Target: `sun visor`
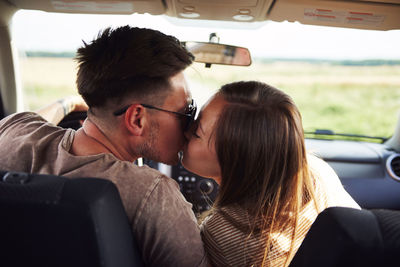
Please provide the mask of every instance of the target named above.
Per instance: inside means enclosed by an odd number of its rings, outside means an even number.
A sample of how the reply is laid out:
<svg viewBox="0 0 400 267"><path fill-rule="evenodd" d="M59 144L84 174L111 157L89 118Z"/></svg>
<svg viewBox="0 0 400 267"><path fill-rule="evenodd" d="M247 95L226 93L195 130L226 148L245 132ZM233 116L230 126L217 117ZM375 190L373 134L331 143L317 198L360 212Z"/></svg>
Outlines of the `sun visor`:
<svg viewBox="0 0 400 267"><path fill-rule="evenodd" d="M286 20L292 22L298 21L303 24L320 25L338 27L353 28L375 30L383 30L400 29L400 0L370 1L328 1L306 0L280 0L276 2L268 15L268 19L279 22Z"/></svg>
<svg viewBox="0 0 400 267"><path fill-rule="evenodd" d="M34 1L28 0L7 0L20 9L25 9L40 10L50 12L76 13L97 14L119 14L148 13L154 15L164 14L166 9L161 0L148 0L144 1L126 0L98 0L94 1L76 0L38 0Z"/></svg>

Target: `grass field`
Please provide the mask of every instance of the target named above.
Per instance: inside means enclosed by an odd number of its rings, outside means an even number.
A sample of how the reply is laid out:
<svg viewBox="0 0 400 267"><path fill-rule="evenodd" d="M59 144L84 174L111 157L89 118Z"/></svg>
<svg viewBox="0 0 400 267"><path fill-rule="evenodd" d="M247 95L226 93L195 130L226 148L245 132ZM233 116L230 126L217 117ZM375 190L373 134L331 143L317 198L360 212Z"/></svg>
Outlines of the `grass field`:
<svg viewBox="0 0 400 267"><path fill-rule="evenodd" d="M259 63L255 62L251 67L214 66L205 69L203 64L195 64L187 70L187 74L194 97L200 104L204 103L209 96L222 85L229 82L241 80L256 80L268 83L288 93L294 100L298 106L303 116L303 124L306 131L312 131L316 129L331 129L338 133L349 133L388 137L393 133L400 109L400 65L388 66L344 66L322 63L318 64L291 62ZM27 110L33 110L67 95L76 94L75 78L76 74L76 65L71 58L38 58L31 57L21 59L20 64L22 82Z"/></svg>

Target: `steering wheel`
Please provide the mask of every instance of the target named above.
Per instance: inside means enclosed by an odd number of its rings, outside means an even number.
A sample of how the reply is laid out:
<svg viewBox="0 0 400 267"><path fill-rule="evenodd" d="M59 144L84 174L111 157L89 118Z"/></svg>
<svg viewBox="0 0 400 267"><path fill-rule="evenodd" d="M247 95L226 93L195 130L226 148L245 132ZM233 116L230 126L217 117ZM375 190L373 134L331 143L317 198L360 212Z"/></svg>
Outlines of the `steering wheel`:
<svg viewBox="0 0 400 267"><path fill-rule="evenodd" d="M57 125L64 128L71 128L75 130L79 129L82 125L82 122L86 119L87 115L87 112L85 111L81 111L77 112L72 112L63 118L63 120Z"/></svg>

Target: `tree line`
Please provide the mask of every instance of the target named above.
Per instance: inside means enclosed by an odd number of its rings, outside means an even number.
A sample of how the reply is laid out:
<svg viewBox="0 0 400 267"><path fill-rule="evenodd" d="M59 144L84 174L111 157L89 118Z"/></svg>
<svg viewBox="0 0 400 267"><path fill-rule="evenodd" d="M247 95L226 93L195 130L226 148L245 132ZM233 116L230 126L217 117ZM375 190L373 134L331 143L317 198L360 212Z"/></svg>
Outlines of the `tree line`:
<svg viewBox="0 0 400 267"><path fill-rule="evenodd" d="M400 60L373 59L361 60L335 60L321 59L299 58L261 58L257 57L253 59L254 62L263 63L286 62L293 62L317 64L327 64L349 66L369 66L392 65L400 65ZM52 57L71 58L75 57L76 53L71 51L69 52L58 52L36 51L27 51L25 53L27 57Z"/></svg>

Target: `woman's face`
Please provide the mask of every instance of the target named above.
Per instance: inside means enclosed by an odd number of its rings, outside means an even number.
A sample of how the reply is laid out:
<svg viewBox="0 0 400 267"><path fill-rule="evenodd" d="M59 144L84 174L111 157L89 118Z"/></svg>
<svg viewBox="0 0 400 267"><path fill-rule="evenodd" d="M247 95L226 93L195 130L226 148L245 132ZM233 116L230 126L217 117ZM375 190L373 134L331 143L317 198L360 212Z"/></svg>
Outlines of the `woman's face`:
<svg viewBox="0 0 400 267"><path fill-rule="evenodd" d="M222 97L218 95L214 95L203 107L198 117L191 130L186 133L189 142L184 146L182 164L186 169L203 177L212 178L219 184L221 176L220 169L215 149L215 138L213 133L215 124L218 119L223 107L226 103Z"/></svg>

